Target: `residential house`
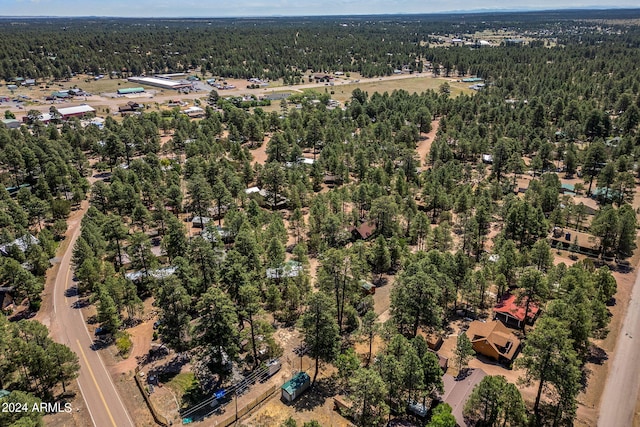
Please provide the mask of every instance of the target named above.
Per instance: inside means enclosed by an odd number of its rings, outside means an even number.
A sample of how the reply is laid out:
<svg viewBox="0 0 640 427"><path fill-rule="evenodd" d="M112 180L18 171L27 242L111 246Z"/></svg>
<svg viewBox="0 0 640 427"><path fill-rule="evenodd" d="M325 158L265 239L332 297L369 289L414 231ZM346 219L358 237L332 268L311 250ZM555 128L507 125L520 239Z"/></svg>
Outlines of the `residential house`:
<svg viewBox="0 0 640 427"><path fill-rule="evenodd" d="M329 82L333 81L334 77L332 75L321 73L316 73L314 74L313 75L313 79L314 79L316 83L321 82Z"/></svg>
<svg viewBox="0 0 640 427"><path fill-rule="evenodd" d="M0 121L9 129L16 129L20 127L21 126L21 122L19 120L15 119L1 119Z"/></svg>
<svg viewBox="0 0 640 427"><path fill-rule="evenodd" d="M216 242L219 235L223 242L227 242L233 239L232 233L227 228L216 226L216 230L214 233L212 230L204 229L200 234L203 239L209 242Z"/></svg>
<svg viewBox="0 0 640 427"><path fill-rule="evenodd" d="M220 206L214 206L210 208L209 207L207 211L211 216L213 219L223 216L228 211L229 207L228 205L222 205Z"/></svg>
<svg viewBox="0 0 640 427"><path fill-rule="evenodd" d="M34 236L30 234L26 234L21 237L16 239L9 243L4 244L0 246L0 254L7 256L12 248L14 246L21 252L25 253L30 246L40 244L39 240Z"/></svg>
<svg viewBox="0 0 640 427"><path fill-rule="evenodd" d="M560 190L559 190L561 194L569 194L573 195L575 194L575 190L574 185L566 183L562 183L561 186Z"/></svg>
<svg viewBox="0 0 640 427"><path fill-rule="evenodd" d="M162 268L148 271L148 275L153 278L160 280L173 275L177 271L177 267L170 266ZM126 274L125 277L130 280L135 282L135 281L139 280L144 277L144 271L137 271L131 272Z"/></svg>
<svg viewBox="0 0 640 427"><path fill-rule="evenodd" d="M122 115L136 112L141 111L144 107L144 105L133 101L129 101L128 103L123 106L118 106L118 110Z"/></svg>
<svg viewBox="0 0 640 427"><path fill-rule="evenodd" d="M61 90L59 91L53 92L50 97L54 99L58 98L63 99L70 98L71 96L68 90Z"/></svg>
<svg viewBox="0 0 640 427"><path fill-rule="evenodd" d="M324 176L323 182L329 186L330 187L331 187L335 185L339 185L343 183L343 178L337 175L333 175L329 174Z"/></svg>
<svg viewBox="0 0 640 427"><path fill-rule="evenodd" d="M429 347L428 351L436 355L438 358L439 367L440 367L443 373L446 373L448 369L448 358L444 356L441 355L435 351L430 348Z"/></svg>
<svg viewBox="0 0 640 427"><path fill-rule="evenodd" d="M274 194L271 192L264 190L262 190L259 194L263 196L264 198L263 202L264 206L268 206L270 208L282 208L286 207L289 202L289 199L285 197L280 194Z"/></svg>
<svg viewBox="0 0 640 427"><path fill-rule="evenodd" d="M516 295L505 293L494 307L494 319L502 321L505 325L516 328L521 328L525 321L526 301L526 297L519 301ZM529 304L528 311L526 314L526 324L531 325L534 323L540 312L539 306L533 302Z"/></svg>
<svg viewBox="0 0 640 427"><path fill-rule="evenodd" d="M261 195L262 197L266 197L267 193L266 190L263 190L256 186L252 187L245 189L245 194L249 195L252 194L257 193Z"/></svg>
<svg viewBox="0 0 640 427"><path fill-rule="evenodd" d="M374 295L376 290L376 286L371 283L361 279L359 283L361 288L364 295Z"/></svg>
<svg viewBox="0 0 640 427"><path fill-rule="evenodd" d="M184 110L181 112L191 118L200 118L205 117L206 113L205 114L205 110L200 107L194 106L192 106Z"/></svg>
<svg viewBox="0 0 640 427"><path fill-rule="evenodd" d="M436 351L440 349L444 341L442 335L434 333L427 333L424 337L427 343L429 349L435 352Z"/></svg>
<svg viewBox="0 0 640 427"><path fill-rule="evenodd" d="M365 240L369 239L375 232L377 228L375 223L371 221L368 221L363 223L357 227L351 227L349 231L351 232L354 239L356 240L360 239Z"/></svg>
<svg viewBox="0 0 640 427"><path fill-rule="evenodd" d="M499 321L494 320L489 322L473 321L466 332L467 336L471 342L474 350L478 353L491 358L499 362L508 363L512 362L517 353L520 346L520 341L504 324Z"/></svg>
<svg viewBox="0 0 640 427"><path fill-rule="evenodd" d="M291 260L286 262L279 267L266 269L266 277L269 279L276 279L297 277L301 274L303 270L303 266L299 262Z"/></svg>
<svg viewBox="0 0 640 427"><path fill-rule="evenodd" d="M194 228L198 227L199 228L204 228L211 220L212 222L212 218L208 217L206 217L194 216L191 221Z"/></svg>
<svg viewBox="0 0 640 427"><path fill-rule="evenodd" d="M576 251L584 254L597 257L600 253L599 246L600 239L588 233L569 229L566 230L559 227L554 227L548 236L551 246L564 249L571 249L574 244Z"/></svg>

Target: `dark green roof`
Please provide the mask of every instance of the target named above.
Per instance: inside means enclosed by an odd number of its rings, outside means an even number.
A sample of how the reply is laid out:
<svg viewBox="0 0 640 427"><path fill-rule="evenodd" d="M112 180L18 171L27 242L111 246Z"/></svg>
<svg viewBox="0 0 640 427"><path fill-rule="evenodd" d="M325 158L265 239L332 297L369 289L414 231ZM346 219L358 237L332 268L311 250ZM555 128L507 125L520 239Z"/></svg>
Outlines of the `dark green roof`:
<svg viewBox="0 0 640 427"><path fill-rule="evenodd" d="M283 384L281 388L286 391L289 395L293 395L297 390L301 388L310 381L310 376L305 372L300 372L295 375L292 379Z"/></svg>
<svg viewBox="0 0 640 427"><path fill-rule="evenodd" d="M142 87L134 87L132 88L122 88L117 90L118 94L126 94L143 92L146 90Z"/></svg>
<svg viewBox="0 0 640 427"><path fill-rule="evenodd" d="M375 288L375 284L374 286L372 283L362 280L360 281L360 285L364 290L369 291L370 291Z"/></svg>

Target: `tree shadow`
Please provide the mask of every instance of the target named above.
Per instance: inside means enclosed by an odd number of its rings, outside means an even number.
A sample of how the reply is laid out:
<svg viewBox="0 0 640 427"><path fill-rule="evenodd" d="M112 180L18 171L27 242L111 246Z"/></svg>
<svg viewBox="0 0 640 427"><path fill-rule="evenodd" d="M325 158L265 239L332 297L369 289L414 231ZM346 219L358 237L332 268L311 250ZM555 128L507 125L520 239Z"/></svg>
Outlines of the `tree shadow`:
<svg viewBox="0 0 640 427"><path fill-rule="evenodd" d="M295 411L311 411L325 403L326 399L332 397L335 393L336 386L333 379L329 378L323 378L317 380L314 386L312 387L291 405L297 410Z"/></svg>
<svg viewBox="0 0 640 427"><path fill-rule="evenodd" d="M72 308L76 309L80 309L86 307L90 305L89 299L87 298L77 299L72 305Z"/></svg>
<svg viewBox="0 0 640 427"><path fill-rule="evenodd" d="M608 355L606 351L600 347L593 344L589 347L589 352L587 356L587 362L592 363L598 365L603 365L606 360L608 360Z"/></svg>
<svg viewBox="0 0 640 427"><path fill-rule="evenodd" d="M188 363L190 359L181 354L176 354L172 359L163 364L156 367L149 371L149 375L156 375L161 382L167 382L169 381L181 372L183 366ZM155 350L151 349L147 355L148 361L158 360L167 355L160 350Z"/></svg>
<svg viewBox="0 0 640 427"><path fill-rule="evenodd" d="M111 336L105 336L101 337L95 338L90 347L92 351L98 351L104 349L108 347L112 344L114 340Z"/></svg>
<svg viewBox="0 0 640 427"><path fill-rule="evenodd" d="M377 287L382 287L388 284L389 279L386 277L382 276L374 280L374 285Z"/></svg>
<svg viewBox="0 0 640 427"><path fill-rule="evenodd" d="M28 308L23 308L23 309L16 312L16 313L9 317L9 321L13 322L17 322L17 321L29 319L35 316L37 313L33 311Z"/></svg>
<svg viewBox="0 0 640 427"><path fill-rule="evenodd" d="M473 369L468 368L464 368L460 370L458 374L455 378L455 381L462 381L469 376L470 376L473 371Z"/></svg>

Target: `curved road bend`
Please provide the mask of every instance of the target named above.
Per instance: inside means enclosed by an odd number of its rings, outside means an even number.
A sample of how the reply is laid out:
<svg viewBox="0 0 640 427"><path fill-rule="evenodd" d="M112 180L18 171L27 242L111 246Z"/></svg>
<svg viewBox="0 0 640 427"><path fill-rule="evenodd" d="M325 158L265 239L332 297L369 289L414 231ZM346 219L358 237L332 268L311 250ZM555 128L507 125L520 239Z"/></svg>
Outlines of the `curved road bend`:
<svg viewBox="0 0 640 427"><path fill-rule="evenodd" d="M136 427L121 399L109 373L98 353L90 348L93 341L86 327L84 318L80 310L73 307L78 298L77 296L66 297L66 290L73 285L71 260L74 244L80 234L80 224L86 208L76 223L72 225L73 231L66 250L62 257L59 270L53 288L53 310L51 314L51 333L55 340L67 345L78 355L80 367L78 382L81 393L85 401L91 419L95 427Z"/></svg>
<svg viewBox="0 0 640 427"><path fill-rule="evenodd" d="M601 400L598 423L598 427L632 426L640 385L640 263L636 268L637 277L634 284L627 312L618 337L613 360Z"/></svg>

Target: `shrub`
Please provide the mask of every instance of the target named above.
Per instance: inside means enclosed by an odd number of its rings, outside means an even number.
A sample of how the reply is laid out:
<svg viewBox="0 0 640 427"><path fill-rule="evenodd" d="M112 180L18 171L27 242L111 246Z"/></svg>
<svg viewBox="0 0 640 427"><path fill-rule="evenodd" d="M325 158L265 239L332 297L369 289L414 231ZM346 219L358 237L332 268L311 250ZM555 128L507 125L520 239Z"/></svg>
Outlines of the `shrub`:
<svg viewBox="0 0 640 427"><path fill-rule="evenodd" d="M129 333L121 331L116 333L115 340L116 347L119 353L123 358L127 358L132 347L132 342Z"/></svg>

